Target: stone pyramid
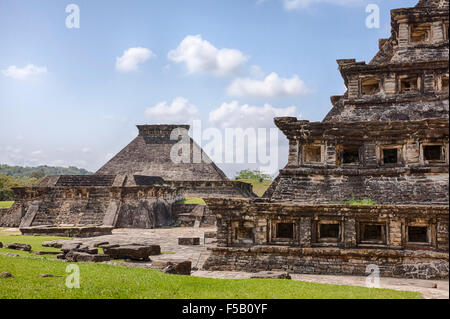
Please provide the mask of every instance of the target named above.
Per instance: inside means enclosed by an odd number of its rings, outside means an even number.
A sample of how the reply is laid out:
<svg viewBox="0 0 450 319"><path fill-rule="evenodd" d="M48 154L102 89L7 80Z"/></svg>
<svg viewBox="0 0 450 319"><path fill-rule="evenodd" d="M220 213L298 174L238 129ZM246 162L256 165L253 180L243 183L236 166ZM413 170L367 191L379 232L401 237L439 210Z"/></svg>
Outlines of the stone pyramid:
<svg viewBox="0 0 450 319"><path fill-rule="evenodd" d="M226 175L220 170L194 141L188 135L189 125L138 125L139 135L128 145L100 169L96 174L101 175L122 175L155 176L163 178L166 181L228 181ZM190 147L190 163L174 163L171 158L171 152L176 143L180 143L181 137ZM171 134L175 129L177 133L178 139L171 139ZM195 160L200 157L195 154L201 154L202 161Z"/></svg>

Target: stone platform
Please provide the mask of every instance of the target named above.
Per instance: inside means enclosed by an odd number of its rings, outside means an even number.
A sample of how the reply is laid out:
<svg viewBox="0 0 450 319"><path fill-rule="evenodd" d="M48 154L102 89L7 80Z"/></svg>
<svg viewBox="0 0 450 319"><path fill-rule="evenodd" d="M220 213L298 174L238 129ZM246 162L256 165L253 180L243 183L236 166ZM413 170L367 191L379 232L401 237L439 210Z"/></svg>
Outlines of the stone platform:
<svg viewBox="0 0 450 319"><path fill-rule="evenodd" d="M26 227L20 228L22 235L46 235L50 236L71 237L83 238L90 237L94 237L108 235L112 234L113 227L105 226L82 226L56 227L39 226L35 227Z"/></svg>

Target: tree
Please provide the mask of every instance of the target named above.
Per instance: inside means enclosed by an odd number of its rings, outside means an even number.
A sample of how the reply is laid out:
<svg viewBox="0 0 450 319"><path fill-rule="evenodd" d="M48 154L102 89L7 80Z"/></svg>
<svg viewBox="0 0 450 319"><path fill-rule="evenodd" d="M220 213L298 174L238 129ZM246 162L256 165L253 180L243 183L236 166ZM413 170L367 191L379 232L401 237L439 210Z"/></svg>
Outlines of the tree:
<svg viewBox="0 0 450 319"><path fill-rule="evenodd" d="M11 187L15 187L20 186L20 182L19 184L14 178L0 174L0 201L9 201L14 199L14 194L11 188Z"/></svg>
<svg viewBox="0 0 450 319"><path fill-rule="evenodd" d="M36 186L40 183L42 179L22 177L18 177L18 178L10 176L6 176L0 173L0 201L10 201L14 200L14 193L12 190L13 187L32 187Z"/></svg>
<svg viewBox="0 0 450 319"><path fill-rule="evenodd" d="M236 180L243 179L258 180L261 182L264 180L270 180L273 178L269 175L264 173L259 170L255 170L245 169L237 173L237 175L235 177Z"/></svg>
<svg viewBox="0 0 450 319"><path fill-rule="evenodd" d="M45 177L45 172L42 170L36 170L38 171L34 171L30 174L30 178L32 178L41 179Z"/></svg>

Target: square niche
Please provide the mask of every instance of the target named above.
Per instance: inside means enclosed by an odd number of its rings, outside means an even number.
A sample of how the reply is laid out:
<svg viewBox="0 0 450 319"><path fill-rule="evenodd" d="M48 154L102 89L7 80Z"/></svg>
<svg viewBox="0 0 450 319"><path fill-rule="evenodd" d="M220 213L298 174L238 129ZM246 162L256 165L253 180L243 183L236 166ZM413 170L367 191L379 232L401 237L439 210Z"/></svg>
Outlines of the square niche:
<svg viewBox="0 0 450 319"><path fill-rule="evenodd" d="M369 244L386 245L387 241L386 223L361 222L359 225L359 242L362 244Z"/></svg>

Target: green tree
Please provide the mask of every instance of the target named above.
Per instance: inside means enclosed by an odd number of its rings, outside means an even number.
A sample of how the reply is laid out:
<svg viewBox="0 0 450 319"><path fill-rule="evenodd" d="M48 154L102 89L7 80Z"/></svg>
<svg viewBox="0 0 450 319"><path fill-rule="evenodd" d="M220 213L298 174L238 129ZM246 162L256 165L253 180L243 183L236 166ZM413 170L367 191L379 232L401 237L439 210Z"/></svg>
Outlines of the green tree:
<svg viewBox="0 0 450 319"><path fill-rule="evenodd" d="M14 193L12 190L13 187L34 187L38 185L42 180L37 178L20 177L18 178L1 174L0 175L0 201L10 201L14 200Z"/></svg>
<svg viewBox="0 0 450 319"><path fill-rule="evenodd" d="M11 177L3 175L0 174L0 201L9 201L14 199L14 194L11 188L12 187L17 187L21 185L18 181Z"/></svg>
<svg viewBox="0 0 450 319"><path fill-rule="evenodd" d="M243 179L258 180L262 182L264 180L270 180L273 178L269 175L264 173L259 170L255 170L245 169L237 173L237 175L235 177L236 180Z"/></svg>
<svg viewBox="0 0 450 319"><path fill-rule="evenodd" d="M45 177L45 172L41 169L39 170L38 170L31 172L30 177L31 178L41 179Z"/></svg>

